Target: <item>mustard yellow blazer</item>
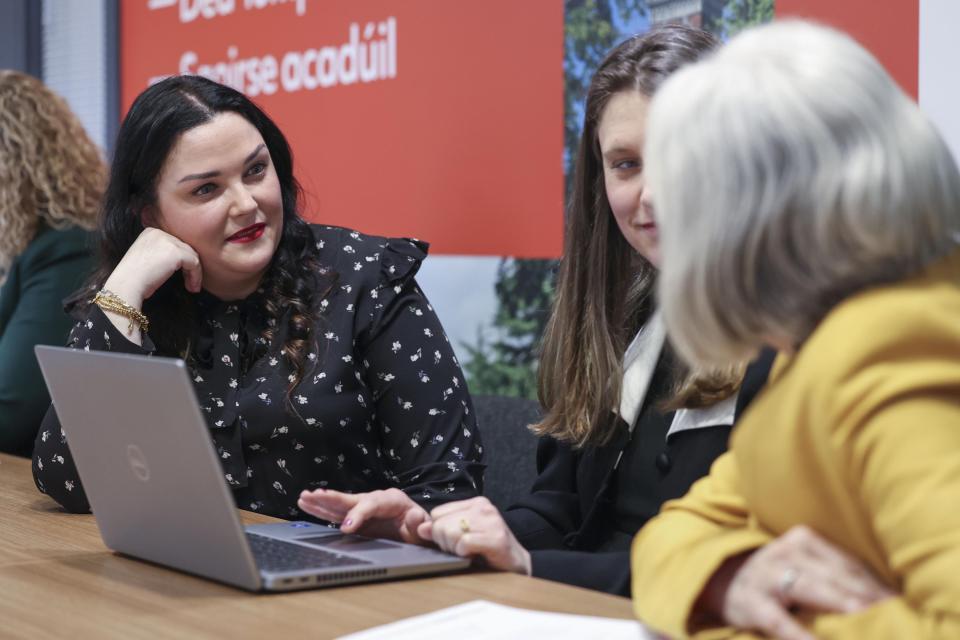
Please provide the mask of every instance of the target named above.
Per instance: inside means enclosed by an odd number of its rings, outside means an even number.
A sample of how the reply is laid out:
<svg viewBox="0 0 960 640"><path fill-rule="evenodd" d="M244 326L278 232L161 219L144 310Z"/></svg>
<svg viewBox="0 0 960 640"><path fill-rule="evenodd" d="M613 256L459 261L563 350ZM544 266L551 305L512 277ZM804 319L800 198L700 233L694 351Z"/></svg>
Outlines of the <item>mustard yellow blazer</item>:
<svg viewBox="0 0 960 640"><path fill-rule="evenodd" d="M692 607L710 577L727 557L761 546L796 525L805 524L863 561L885 583L900 595L855 614L812 614L801 619L818 638L856 638L883 639L960 638L960 253L932 266L919 277L857 294L834 308L794 356L779 356L766 389L757 397L734 432L729 452L717 459L709 475L696 483L685 497L665 504L661 513L641 530L632 547L633 600L636 614L643 622L674 637L688 637ZM727 629L694 630L697 638L748 638L752 635Z"/></svg>

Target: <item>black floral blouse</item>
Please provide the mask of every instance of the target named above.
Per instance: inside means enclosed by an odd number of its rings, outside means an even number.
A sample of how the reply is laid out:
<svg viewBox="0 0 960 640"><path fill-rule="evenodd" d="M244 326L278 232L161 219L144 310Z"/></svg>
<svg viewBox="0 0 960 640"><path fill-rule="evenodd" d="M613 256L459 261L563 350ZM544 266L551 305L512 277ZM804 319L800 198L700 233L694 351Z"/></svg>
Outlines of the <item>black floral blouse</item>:
<svg viewBox="0 0 960 640"><path fill-rule="evenodd" d="M272 343L261 336L266 323L260 291L240 302L222 302L204 291L196 296L200 317L189 371L228 484L239 507L283 518L308 518L295 504L302 489L327 488L356 493L397 486L426 508L480 494L482 445L461 369L437 317L413 278L426 254L427 244L415 240L379 238L339 227L312 226L322 264L337 274L333 291L320 302L319 353L308 353L309 367L288 400L287 395L292 370L283 354L286 321L281 319ZM90 510L55 412L51 406L38 435L33 455L33 473L38 487L72 512ZM141 349L117 331L98 307L92 305L70 334L70 347L144 354L155 352L148 335Z"/></svg>

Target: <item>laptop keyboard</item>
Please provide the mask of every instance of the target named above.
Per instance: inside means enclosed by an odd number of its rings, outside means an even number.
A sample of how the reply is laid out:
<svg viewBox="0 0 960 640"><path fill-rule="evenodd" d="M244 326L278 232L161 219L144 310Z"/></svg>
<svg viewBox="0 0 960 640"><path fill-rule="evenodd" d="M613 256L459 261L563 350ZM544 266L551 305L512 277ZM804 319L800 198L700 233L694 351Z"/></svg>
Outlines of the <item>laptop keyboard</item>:
<svg viewBox="0 0 960 640"><path fill-rule="evenodd" d="M247 538L252 552L260 571L279 572L349 566L369 565L371 562L320 549L312 548L247 532Z"/></svg>

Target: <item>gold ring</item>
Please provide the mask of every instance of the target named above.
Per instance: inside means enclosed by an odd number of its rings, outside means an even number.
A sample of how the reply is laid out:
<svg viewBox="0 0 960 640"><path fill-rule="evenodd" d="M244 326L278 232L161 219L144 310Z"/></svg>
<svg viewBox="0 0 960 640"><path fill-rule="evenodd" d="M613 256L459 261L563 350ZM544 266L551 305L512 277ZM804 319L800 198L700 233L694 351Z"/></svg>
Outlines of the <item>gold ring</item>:
<svg viewBox="0 0 960 640"><path fill-rule="evenodd" d="M466 533L470 531L470 526L467 520L463 518L461 518L459 522L459 525L461 532Z"/></svg>

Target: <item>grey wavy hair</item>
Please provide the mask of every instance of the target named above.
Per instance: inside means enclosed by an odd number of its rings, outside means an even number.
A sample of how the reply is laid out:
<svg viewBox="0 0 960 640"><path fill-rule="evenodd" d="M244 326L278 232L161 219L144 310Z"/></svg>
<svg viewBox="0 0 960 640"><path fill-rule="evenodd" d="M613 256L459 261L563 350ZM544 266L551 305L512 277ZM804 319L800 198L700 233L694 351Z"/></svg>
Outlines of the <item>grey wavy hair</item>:
<svg viewBox="0 0 960 640"><path fill-rule="evenodd" d="M960 224L960 176L949 150L929 120L865 49L841 32L807 22L785 21L747 30L713 55L678 72L666 82L651 104L645 155L661 236L663 266L659 283L661 306L672 341L683 357L695 365L713 365L750 358L764 344L799 346L835 304L865 288L902 279L956 249Z"/></svg>

